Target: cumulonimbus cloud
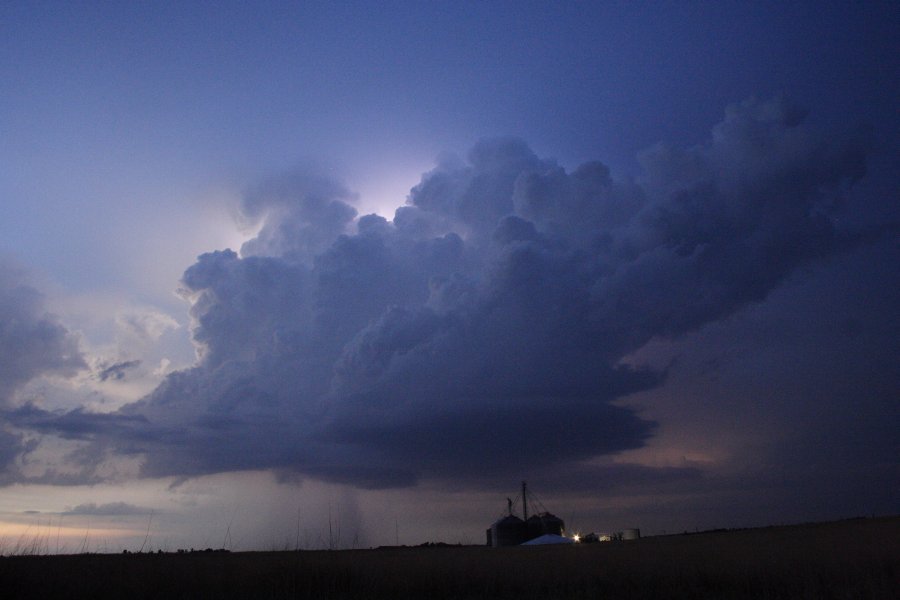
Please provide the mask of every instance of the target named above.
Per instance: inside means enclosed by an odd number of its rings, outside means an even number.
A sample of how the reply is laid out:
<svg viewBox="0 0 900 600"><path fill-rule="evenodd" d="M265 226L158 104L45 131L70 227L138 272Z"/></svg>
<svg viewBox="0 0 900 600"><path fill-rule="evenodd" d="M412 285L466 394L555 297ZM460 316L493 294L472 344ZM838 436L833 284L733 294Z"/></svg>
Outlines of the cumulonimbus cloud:
<svg viewBox="0 0 900 600"><path fill-rule="evenodd" d="M781 99L731 106L706 143L686 150L659 145L642 154L643 177L618 181L601 162L589 162L571 171L538 156L520 139L492 139L479 142L464 161L445 161L424 175L392 222L371 214L357 219L342 186L308 178L287 178L253 189L244 204L248 219L261 222L260 235L237 253L227 250L202 255L183 275L183 294L190 300L194 339L203 352L196 367L172 374L149 396L97 421L94 432L84 412L41 418L32 410L20 425L47 432L72 429L120 451L144 454L143 473L148 476L186 476L240 469L278 469L369 487L408 485L422 479L470 482L500 471L548 468L644 445L655 425L612 401L659 385L665 373L627 366L622 360L655 338L681 335L761 300L799 266L853 246L857 237L836 227L831 215L843 192L864 174L866 147L855 138L828 137L806 128L801 113Z"/></svg>

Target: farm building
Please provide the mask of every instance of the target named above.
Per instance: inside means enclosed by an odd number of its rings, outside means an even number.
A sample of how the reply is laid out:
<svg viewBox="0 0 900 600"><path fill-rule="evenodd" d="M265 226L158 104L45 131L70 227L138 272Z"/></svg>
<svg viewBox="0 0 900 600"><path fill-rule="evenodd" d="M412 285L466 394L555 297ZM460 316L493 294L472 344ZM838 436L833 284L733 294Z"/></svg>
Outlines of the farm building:
<svg viewBox="0 0 900 600"><path fill-rule="evenodd" d="M497 520L486 530L487 541L487 545L494 547L519 545L527 540L525 521L514 515L510 514Z"/></svg>
<svg viewBox="0 0 900 600"><path fill-rule="evenodd" d="M521 494L522 506L522 519L513 514L513 508L519 498L513 500L507 499L507 514L496 521L486 531L487 545L493 547L520 545L531 540L545 536L552 536L561 537L564 531L564 521L545 510L528 516L528 494L526 485L523 481Z"/></svg>

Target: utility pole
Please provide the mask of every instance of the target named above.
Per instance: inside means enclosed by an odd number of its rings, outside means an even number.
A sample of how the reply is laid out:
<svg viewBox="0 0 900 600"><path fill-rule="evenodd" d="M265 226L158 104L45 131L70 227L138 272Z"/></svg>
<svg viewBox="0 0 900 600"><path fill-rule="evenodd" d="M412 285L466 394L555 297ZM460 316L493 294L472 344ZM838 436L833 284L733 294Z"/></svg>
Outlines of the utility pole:
<svg viewBox="0 0 900 600"><path fill-rule="evenodd" d="M526 482L522 480L522 488L523 510L523 520L527 521L528 517L527 503L527 499Z"/></svg>

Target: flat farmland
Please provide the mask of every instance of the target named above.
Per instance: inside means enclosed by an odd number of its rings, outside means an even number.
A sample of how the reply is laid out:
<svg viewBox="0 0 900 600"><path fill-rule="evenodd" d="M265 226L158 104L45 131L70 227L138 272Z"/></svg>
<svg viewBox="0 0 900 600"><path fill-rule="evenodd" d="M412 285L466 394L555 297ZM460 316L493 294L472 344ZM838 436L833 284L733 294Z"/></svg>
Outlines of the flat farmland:
<svg viewBox="0 0 900 600"><path fill-rule="evenodd" d="M436 598L455 599L474 598L524 599L583 598L621 599L678 598L752 599L765 598L856 599L900 599L900 517L846 520L830 523L651 537L633 541L563 546L500 548L444 546L335 551L158 554L10 556L0 558L0 597L9 600L17 598L273 598Z"/></svg>

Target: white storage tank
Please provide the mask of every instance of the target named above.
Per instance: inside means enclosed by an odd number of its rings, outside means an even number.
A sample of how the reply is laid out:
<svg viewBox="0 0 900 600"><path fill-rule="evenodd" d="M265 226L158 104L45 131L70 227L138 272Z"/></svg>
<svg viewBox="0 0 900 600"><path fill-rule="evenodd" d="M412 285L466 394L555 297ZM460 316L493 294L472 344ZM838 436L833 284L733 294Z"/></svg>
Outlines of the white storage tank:
<svg viewBox="0 0 900 600"><path fill-rule="evenodd" d="M622 540L636 540L640 538L640 530L636 528L631 529L627 529L623 530L622 535Z"/></svg>

